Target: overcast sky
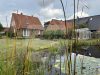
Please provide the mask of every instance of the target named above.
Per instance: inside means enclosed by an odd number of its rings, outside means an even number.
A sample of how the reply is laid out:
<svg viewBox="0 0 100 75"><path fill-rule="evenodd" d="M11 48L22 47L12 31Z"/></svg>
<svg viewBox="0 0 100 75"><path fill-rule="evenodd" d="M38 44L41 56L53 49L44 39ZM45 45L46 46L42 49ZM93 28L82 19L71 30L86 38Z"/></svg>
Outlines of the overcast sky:
<svg viewBox="0 0 100 75"><path fill-rule="evenodd" d="M7 26L6 19L6 15L8 20L8 25L10 25L11 15L14 11L16 13L18 9L18 13L22 13L21 12L26 15L31 15L36 16L40 19L42 23L53 18L56 19L63 19L63 15L62 8L60 2L60 0L44 0L44 3L43 0L0 0L0 22L4 25L2 26ZM91 16L94 15L100 15L100 9L99 4L100 6L100 0L79 0L81 1L79 7L79 11L81 11L83 6L88 6L88 8L84 7L84 13L85 13ZM66 12L66 14L67 18L68 18L73 15L73 0L63 0L65 6Z"/></svg>

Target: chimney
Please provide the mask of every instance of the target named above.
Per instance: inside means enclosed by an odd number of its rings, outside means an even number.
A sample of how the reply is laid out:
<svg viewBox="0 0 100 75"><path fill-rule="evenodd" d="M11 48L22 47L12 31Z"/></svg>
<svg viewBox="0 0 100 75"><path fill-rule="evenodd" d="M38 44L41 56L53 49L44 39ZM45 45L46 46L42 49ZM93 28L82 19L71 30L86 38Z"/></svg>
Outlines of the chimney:
<svg viewBox="0 0 100 75"><path fill-rule="evenodd" d="M23 13L21 11L21 15L23 15Z"/></svg>

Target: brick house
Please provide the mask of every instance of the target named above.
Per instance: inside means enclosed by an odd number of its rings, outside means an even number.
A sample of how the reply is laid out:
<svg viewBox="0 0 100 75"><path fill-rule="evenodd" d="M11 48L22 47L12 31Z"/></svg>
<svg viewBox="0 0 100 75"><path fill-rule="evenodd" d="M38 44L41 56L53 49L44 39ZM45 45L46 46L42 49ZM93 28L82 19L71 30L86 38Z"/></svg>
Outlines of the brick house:
<svg viewBox="0 0 100 75"><path fill-rule="evenodd" d="M94 38L100 38L100 15L94 15L96 16L91 16L77 19L76 22L77 26L80 26L82 24L87 25L87 27L91 33L91 38L89 39Z"/></svg>
<svg viewBox="0 0 100 75"><path fill-rule="evenodd" d="M46 31L53 31L60 30L64 32L66 32L66 28L67 29L69 30L73 28L73 23L72 22L68 22L67 20L66 25L65 27L65 21L61 20L52 19L51 21L45 22L44 27Z"/></svg>
<svg viewBox="0 0 100 75"><path fill-rule="evenodd" d="M29 37L33 35L37 36L42 35L43 31L43 27L39 19L36 17L25 15L24 16L22 12L21 14L12 13L12 16L10 26L10 31L13 33L17 33L15 34L19 37Z"/></svg>

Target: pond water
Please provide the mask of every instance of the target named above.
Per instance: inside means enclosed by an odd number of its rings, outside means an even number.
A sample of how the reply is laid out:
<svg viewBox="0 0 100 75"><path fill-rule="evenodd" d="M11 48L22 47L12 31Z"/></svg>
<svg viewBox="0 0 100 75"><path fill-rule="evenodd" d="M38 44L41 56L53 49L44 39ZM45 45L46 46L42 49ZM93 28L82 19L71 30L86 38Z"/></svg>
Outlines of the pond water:
<svg viewBox="0 0 100 75"><path fill-rule="evenodd" d="M96 48L92 46L93 47L89 47L85 48L88 50L81 50L80 53L79 51L77 56L76 59L76 75L100 75L100 50L99 50ZM42 75L66 75L65 72L66 71L65 68L66 68L65 65L66 56L62 54L60 58L60 54L56 54L55 56L55 60L54 57L54 55L51 55L51 53L47 51L43 52L38 55L40 55L43 57L41 59L44 64L45 64L45 60L46 61L50 62L48 63L49 64L42 66L47 68L43 68L46 70L44 70L44 74ZM73 63L74 65L74 57L75 53L73 53L71 54L72 64L72 68L71 72L72 74L70 75L73 75L74 69L73 70L74 66ZM49 71L48 72L48 67L52 69ZM60 62L61 60L61 64L60 66ZM53 65L52 66L52 67L49 66ZM61 72L60 70L61 67Z"/></svg>
<svg viewBox="0 0 100 75"><path fill-rule="evenodd" d="M77 58L76 61L77 59L76 64L76 75L100 75L100 58L96 58L82 55L78 54ZM66 57L62 56L61 59L61 64L62 62L61 66L63 66L61 68L63 73L65 73L65 67L64 58ZM60 68L60 60L58 59L56 59L55 68L61 69ZM82 63L82 58L83 60L83 67L85 69L83 69L81 74L81 69L82 65L81 67ZM72 53L72 64L74 61L74 53Z"/></svg>
<svg viewBox="0 0 100 75"><path fill-rule="evenodd" d="M93 46L89 47L87 47L84 51L84 49L79 52L78 53L76 60L76 75L100 75L100 51L97 47ZM64 54L62 57L61 55L61 75L65 75L65 62L66 58ZM54 63L53 66L56 70L60 71L60 55L56 55L55 65ZM76 53L72 53L71 55L72 63L72 68L74 67L74 64L73 66L74 62L74 54ZM73 68L72 70L72 74L73 72ZM50 75L54 75L56 74L52 74Z"/></svg>
<svg viewBox="0 0 100 75"><path fill-rule="evenodd" d="M82 48L78 53L83 55L90 56L97 58L100 58L100 48L97 47L99 46L86 46Z"/></svg>

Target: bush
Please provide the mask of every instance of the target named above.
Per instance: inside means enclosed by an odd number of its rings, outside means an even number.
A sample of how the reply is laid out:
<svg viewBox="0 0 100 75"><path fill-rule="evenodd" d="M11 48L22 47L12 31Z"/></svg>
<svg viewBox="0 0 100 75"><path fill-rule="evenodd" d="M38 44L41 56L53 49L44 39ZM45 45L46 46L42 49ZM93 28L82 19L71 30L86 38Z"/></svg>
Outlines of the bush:
<svg viewBox="0 0 100 75"><path fill-rule="evenodd" d="M43 37L46 39L55 39L64 38L64 32L60 30L56 30L58 31L46 31L43 33Z"/></svg>
<svg viewBox="0 0 100 75"><path fill-rule="evenodd" d="M2 36L0 33L0 38L1 40Z"/></svg>
<svg viewBox="0 0 100 75"><path fill-rule="evenodd" d="M10 38L14 37L14 33L10 32L6 32L6 36L10 37Z"/></svg>
<svg viewBox="0 0 100 75"><path fill-rule="evenodd" d="M3 26L0 22L0 31L4 30L3 29Z"/></svg>

